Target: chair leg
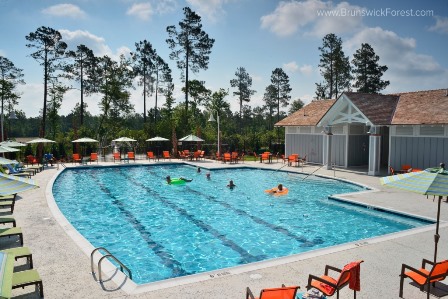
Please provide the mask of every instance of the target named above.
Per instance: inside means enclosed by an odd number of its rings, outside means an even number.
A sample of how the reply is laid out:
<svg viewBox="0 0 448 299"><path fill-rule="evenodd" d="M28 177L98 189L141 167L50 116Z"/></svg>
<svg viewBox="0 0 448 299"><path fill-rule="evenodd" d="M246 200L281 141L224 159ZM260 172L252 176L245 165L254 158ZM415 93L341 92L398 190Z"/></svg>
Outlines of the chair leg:
<svg viewBox="0 0 448 299"><path fill-rule="evenodd" d="M427 299L431 298L430 297L430 291L431 283L428 281L427 287L428 285L427 292Z"/></svg>
<svg viewBox="0 0 448 299"><path fill-rule="evenodd" d="M40 291L40 297L43 298L44 298L43 286L43 282L41 281L35 286L38 287L39 287Z"/></svg>
<svg viewBox="0 0 448 299"><path fill-rule="evenodd" d="M403 294L403 288L404 280L404 276L402 275L400 275L400 284L399 297L402 298Z"/></svg>

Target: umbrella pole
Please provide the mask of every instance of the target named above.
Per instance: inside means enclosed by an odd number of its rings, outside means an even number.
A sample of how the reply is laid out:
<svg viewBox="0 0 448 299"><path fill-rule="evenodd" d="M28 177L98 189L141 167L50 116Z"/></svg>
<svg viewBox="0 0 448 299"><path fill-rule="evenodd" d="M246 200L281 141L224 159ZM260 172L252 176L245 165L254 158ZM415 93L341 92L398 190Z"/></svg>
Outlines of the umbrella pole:
<svg viewBox="0 0 448 299"><path fill-rule="evenodd" d="M442 200L442 196L439 196L438 205L437 218L436 229L436 233L434 236L435 247L434 256L434 263L438 262L437 261L437 256L438 242L440 238L439 231L440 213L441 204Z"/></svg>

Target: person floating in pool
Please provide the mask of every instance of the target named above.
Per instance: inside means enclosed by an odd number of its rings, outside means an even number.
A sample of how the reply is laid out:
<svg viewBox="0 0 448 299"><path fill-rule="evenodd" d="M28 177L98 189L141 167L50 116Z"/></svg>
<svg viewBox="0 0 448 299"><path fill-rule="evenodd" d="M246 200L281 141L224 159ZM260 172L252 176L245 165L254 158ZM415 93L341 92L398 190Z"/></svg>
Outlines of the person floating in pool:
<svg viewBox="0 0 448 299"><path fill-rule="evenodd" d="M288 193L288 189L281 184L278 184L278 186L271 189L265 190L266 193L268 193L276 195L284 195Z"/></svg>
<svg viewBox="0 0 448 299"><path fill-rule="evenodd" d="M168 184L172 184L175 180L176 182L180 181L187 182L191 182L192 180L193 179L188 179L181 177L180 176L177 180L176 178L170 179L172 178L168 175L166 178L166 180Z"/></svg>
<svg viewBox="0 0 448 299"><path fill-rule="evenodd" d="M201 168L199 166L197 169L197 173L200 173L201 172Z"/></svg>
<svg viewBox="0 0 448 299"><path fill-rule="evenodd" d="M236 186L233 181L234 180L230 180L228 185L226 186L229 187L231 189L233 189L235 186L236 188Z"/></svg>
<svg viewBox="0 0 448 299"><path fill-rule="evenodd" d="M210 172L207 172L206 175L207 180L210 180L211 179L210 174Z"/></svg>

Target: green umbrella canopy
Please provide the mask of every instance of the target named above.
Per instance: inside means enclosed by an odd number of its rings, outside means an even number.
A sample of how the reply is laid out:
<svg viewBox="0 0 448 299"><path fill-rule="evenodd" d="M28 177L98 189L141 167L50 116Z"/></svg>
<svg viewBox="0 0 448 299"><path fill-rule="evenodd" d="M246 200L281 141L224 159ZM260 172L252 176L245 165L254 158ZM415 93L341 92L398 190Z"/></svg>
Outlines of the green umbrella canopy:
<svg viewBox="0 0 448 299"><path fill-rule="evenodd" d="M432 195L439 196L438 205L436 227L436 232L434 238L435 243L434 258L434 262L437 262L437 252L439 237L440 213L441 203L443 196L448 196L448 171L444 169L444 166L439 168L430 168L423 171L407 173L384 177L380 179L381 184L398 189L405 190L425 195Z"/></svg>
<svg viewBox="0 0 448 299"><path fill-rule="evenodd" d="M4 174L0 173L0 194L1 196L13 194L40 187L35 183L36 182L32 179L31 179Z"/></svg>
<svg viewBox="0 0 448 299"><path fill-rule="evenodd" d="M440 168L432 168L419 172L413 172L407 173L384 177L380 179L381 184L391 187L399 189L413 192L425 195L448 196L448 171L444 169Z"/></svg>

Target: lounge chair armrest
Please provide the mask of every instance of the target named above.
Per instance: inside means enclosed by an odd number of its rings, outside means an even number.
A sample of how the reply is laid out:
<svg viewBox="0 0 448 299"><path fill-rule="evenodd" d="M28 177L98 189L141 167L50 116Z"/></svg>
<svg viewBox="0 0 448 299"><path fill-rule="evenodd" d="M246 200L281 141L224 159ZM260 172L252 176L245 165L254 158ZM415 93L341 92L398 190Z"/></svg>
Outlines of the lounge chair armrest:
<svg viewBox="0 0 448 299"><path fill-rule="evenodd" d="M247 287L246 292L246 299L255 299L255 298L252 292L249 287Z"/></svg>
<svg viewBox="0 0 448 299"><path fill-rule="evenodd" d="M402 264L402 268L401 275L399 276L403 276L406 269L410 270L419 274L420 275L421 275L425 277L428 275L415 268L411 266L404 264Z"/></svg>
<svg viewBox="0 0 448 299"><path fill-rule="evenodd" d="M429 260L425 259L423 259L422 262L422 268L425 268L425 265L428 264L432 265L433 267L435 264L435 263Z"/></svg>
<svg viewBox="0 0 448 299"><path fill-rule="evenodd" d="M327 276L329 271L327 270L332 270L337 272L340 273L342 272L342 270L338 268L328 265L326 265L325 270L325 276L326 274Z"/></svg>
<svg viewBox="0 0 448 299"><path fill-rule="evenodd" d="M311 285L312 280L316 280L322 283L324 283L334 288L337 288L337 285L320 277L310 274L308 279L308 283L306 288L308 289L312 286Z"/></svg>

